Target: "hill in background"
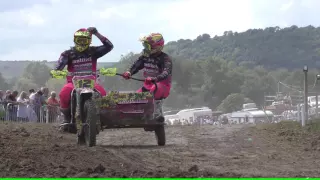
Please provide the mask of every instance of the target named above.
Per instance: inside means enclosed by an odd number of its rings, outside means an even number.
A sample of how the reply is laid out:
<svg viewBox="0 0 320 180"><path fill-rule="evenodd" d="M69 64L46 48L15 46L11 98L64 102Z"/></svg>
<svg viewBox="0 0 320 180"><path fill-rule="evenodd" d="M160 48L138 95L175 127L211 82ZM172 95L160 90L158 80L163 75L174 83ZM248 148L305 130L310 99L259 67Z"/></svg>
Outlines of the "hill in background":
<svg viewBox="0 0 320 180"><path fill-rule="evenodd" d="M233 61L239 64L252 66L252 67L260 65L270 69L283 68L292 69L297 68L301 68L306 64L313 67L320 67L320 27L316 28L312 26L302 27L292 26L287 28L271 27L263 29L250 29L241 33L229 31L224 32L224 36L219 36L211 37L207 34L200 35L194 40L186 39L170 42L166 45L165 49L170 55L180 57L183 59L206 59L209 57L221 58L229 61Z"/></svg>
<svg viewBox="0 0 320 180"><path fill-rule="evenodd" d="M229 31L225 31L223 36L218 36L212 37L208 34L199 35L195 40L185 39L181 39L177 41L168 42L165 47L164 51L174 57L178 57L182 59L196 60L207 59L212 57L224 59L228 61L234 61L239 65L243 65L251 67L260 66L270 69L284 68L291 69L302 68L305 64L315 68L320 67L320 27L315 27L311 26L303 27L292 26L287 28L271 27L263 29L250 29L241 33ZM23 69L32 61L0 61L0 68L2 75L6 78L18 77L21 76ZM107 66L112 66L118 62L101 62L97 64L102 67ZM48 67L53 67L54 62L47 62Z"/></svg>

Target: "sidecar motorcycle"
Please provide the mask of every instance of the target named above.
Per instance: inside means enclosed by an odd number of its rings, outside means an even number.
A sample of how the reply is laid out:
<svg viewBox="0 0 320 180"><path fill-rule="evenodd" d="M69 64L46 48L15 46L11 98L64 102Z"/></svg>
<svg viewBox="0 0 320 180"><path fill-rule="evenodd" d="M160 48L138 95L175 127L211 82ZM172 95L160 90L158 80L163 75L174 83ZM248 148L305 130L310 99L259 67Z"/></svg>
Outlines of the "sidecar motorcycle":
<svg viewBox="0 0 320 180"><path fill-rule="evenodd" d="M61 127L65 128L67 127L69 132L76 133L78 138L78 144L85 144L89 147L96 145L96 136L105 129L124 128L142 128L146 131L155 132L156 139L159 146L164 146L166 142L164 118L162 114L162 100L154 100L152 92L130 92L110 91L106 96L102 97L98 91L94 89L94 84L96 79L92 72L72 73L73 78L72 81L74 85L74 89L71 94L71 122L68 124L62 124ZM66 77L68 73L65 71L52 71L53 78L61 79ZM100 73L100 75L110 76L104 69L104 73ZM139 81L143 81L143 80L135 78L130 78ZM120 74L114 73L114 74L118 75Z"/></svg>

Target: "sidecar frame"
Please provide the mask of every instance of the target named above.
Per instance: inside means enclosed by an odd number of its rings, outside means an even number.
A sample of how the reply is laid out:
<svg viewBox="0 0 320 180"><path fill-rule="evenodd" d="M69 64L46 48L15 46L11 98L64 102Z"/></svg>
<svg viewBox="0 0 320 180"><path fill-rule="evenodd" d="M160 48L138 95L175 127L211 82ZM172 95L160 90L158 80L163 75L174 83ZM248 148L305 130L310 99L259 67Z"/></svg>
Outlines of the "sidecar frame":
<svg viewBox="0 0 320 180"><path fill-rule="evenodd" d="M155 127L161 125L165 125L164 119L162 116L155 114L155 100L150 92L130 92L110 91L106 96L99 98L95 99L97 107L100 113L100 117L101 129L129 128L145 128L145 130L150 129L147 131L153 131Z"/></svg>

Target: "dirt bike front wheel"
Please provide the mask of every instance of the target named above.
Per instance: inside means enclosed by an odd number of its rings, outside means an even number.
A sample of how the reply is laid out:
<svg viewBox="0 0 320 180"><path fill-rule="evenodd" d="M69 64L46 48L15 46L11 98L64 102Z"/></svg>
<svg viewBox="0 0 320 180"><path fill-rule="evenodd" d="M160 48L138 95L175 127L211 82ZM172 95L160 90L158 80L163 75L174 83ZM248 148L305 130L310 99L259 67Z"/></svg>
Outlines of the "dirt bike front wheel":
<svg viewBox="0 0 320 180"><path fill-rule="evenodd" d="M84 104L84 109L83 107L84 113L84 118L83 116L84 124L85 124L83 128L84 136L85 141L87 146L91 147L96 145L97 128L97 124L98 116L96 110L95 104L92 99L87 99Z"/></svg>

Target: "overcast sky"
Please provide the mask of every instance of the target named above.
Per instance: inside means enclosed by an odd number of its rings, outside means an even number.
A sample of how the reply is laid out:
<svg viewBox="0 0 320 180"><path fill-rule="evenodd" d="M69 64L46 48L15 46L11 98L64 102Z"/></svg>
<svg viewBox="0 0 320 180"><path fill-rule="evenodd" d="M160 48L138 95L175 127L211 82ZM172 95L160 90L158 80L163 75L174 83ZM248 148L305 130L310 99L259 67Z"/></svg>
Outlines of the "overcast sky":
<svg viewBox="0 0 320 180"><path fill-rule="evenodd" d="M160 0L55 0L0 0L0 34L0 43L0 60L47 60L52 61L57 59L61 52L73 45L73 34L78 28L94 26L114 43L115 49L99 61L118 61L121 54L125 54L130 51L139 52L142 48L138 40L140 36L153 32L163 33L166 42L181 39L195 39L199 34L207 33L213 36L220 35L225 31L229 30L241 32L251 28L263 28L269 26L278 26L282 27L294 25L305 26L309 25L320 26L320 0ZM92 45L100 45L99 41L95 38Z"/></svg>

